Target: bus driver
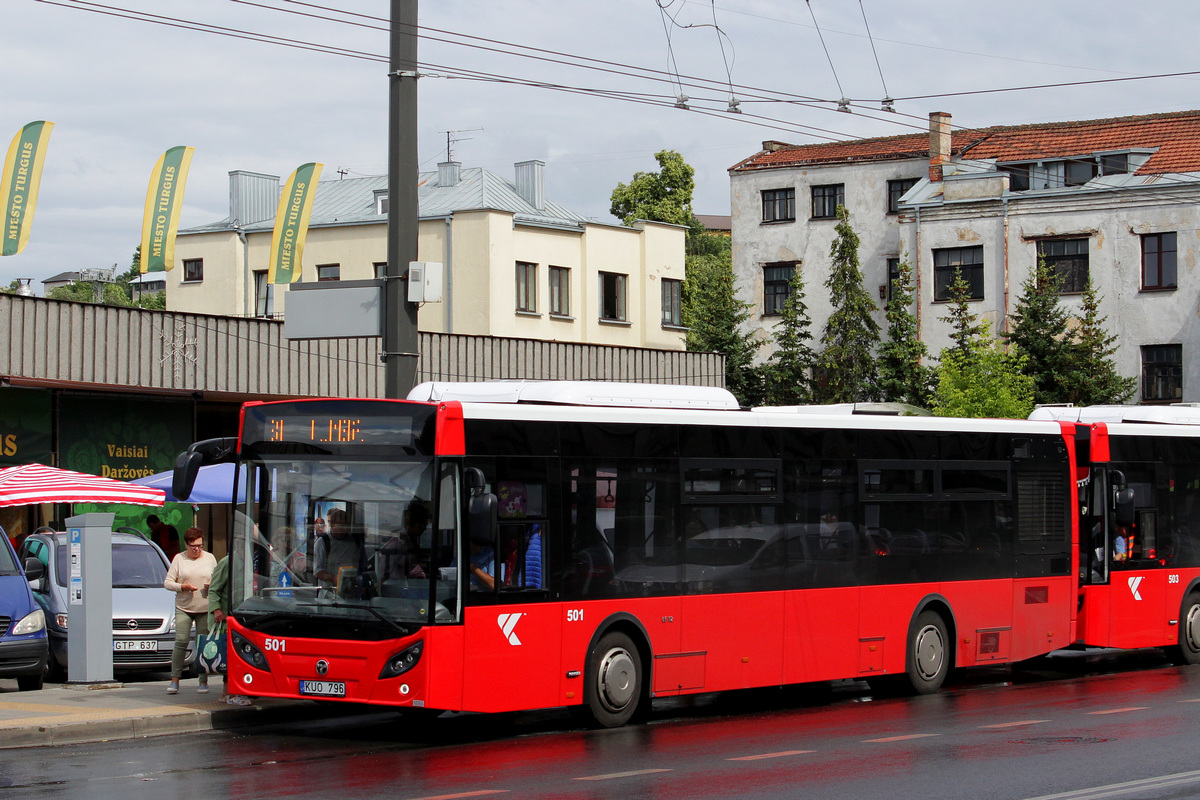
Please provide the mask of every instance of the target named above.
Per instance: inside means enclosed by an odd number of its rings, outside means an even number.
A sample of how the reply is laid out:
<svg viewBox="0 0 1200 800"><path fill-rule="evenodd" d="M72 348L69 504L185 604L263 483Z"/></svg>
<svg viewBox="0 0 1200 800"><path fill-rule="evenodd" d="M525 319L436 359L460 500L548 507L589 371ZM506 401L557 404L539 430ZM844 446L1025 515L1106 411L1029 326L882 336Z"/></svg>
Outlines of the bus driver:
<svg viewBox="0 0 1200 800"><path fill-rule="evenodd" d="M342 590L342 580L349 574L356 577L361 560L361 545L351 533L346 511L342 509L333 509L328 513L329 535L319 537L316 543L314 557L316 578L320 586Z"/></svg>

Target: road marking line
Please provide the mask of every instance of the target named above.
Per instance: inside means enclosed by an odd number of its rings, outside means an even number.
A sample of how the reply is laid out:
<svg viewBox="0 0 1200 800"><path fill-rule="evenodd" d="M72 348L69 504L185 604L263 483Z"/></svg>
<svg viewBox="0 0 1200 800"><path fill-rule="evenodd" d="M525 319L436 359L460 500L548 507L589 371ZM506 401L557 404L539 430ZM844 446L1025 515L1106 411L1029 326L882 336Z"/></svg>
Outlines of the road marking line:
<svg viewBox="0 0 1200 800"><path fill-rule="evenodd" d="M1192 699L1182 700L1178 702L1185 703L1200 703L1200 698L1196 698L1198 699Z"/></svg>
<svg viewBox="0 0 1200 800"><path fill-rule="evenodd" d="M596 781L616 779L620 778L667 772L673 771L670 769L646 769L592 776L577 777L573 780L588 781Z"/></svg>
<svg viewBox="0 0 1200 800"><path fill-rule="evenodd" d="M922 733L918 734L914 734L863 740L864 743L883 743L901 741L915 739L941 736L941 734L929 733Z"/></svg>
<svg viewBox="0 0 1200 800"><path fill-rule="evenodd" d="M816 752L812 750L791 750L772 753L752 755L739 757L733 757L726 759L732 761L748 761L769 759Z"/></svg>
<svg viewBox="0 0 1200 800"><path fill-rule="evenodd" d="M459 798L468 798L486 796L507 793L512 790L478 790L476 791L423 797L416 800L456 800Z"/></svg>
<svg viewBox="0 0 1200 800"><path fill-rule="evenodd" d="M1049 720L1023 720L1006 723L978 726L982 729L997 729L1015 727L1049 722Z"/></svg>
<svg viewBox="0 0 1200 800"><path fill-rule="evenodd" d="M1124 708L1120 708L1097 711L1087 713L1091 715L1105 715L1110 714L1123 713L1140 710L1146 710L1150 707L1126 707Z"/></svg>
<svg viewBox="0 0 1200 800"><path fill-rule="evenodd" d="M1158 789L1200 782L1200 770L1118 783L1030 798L1027 800L1096 800L1144 791L1148 789Z"/></svg>

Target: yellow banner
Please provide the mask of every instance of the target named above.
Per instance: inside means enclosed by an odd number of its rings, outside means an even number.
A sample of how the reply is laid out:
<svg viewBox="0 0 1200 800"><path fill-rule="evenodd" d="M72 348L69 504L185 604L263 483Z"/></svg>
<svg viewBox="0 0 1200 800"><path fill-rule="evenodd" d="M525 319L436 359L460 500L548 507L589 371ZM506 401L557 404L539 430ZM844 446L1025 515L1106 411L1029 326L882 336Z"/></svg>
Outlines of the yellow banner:
<svg viewBox="0 0 1200 800"><path fill-rule="evenodd" d="M277 212L270 253L268 282L272 284L289 283L300 280L303 248L321 170L323 165L319 163L308 163L297 168L289 178L282 192Z"/></svg>
<svg viewBox="0 0 1200 800"><path fill-rule="evenodd" d="M36 204L44 160L50 134L54 123L45 121L36 121L26 125L16 134L7 152L3 172L0 176L0 210L3 214L3 234L0 243L0 255L6 256L19 254L27 244Z"/></svg>
<svg viewBox="0 0 1200 800"><path fill-rule="evenodd" d="M168 149L157 161L149 183L145 205L139 265L141 273L165 271L171 270L174 265L174 246L182 205L186 179L194 148L186 146L179 146Z"/></svg>

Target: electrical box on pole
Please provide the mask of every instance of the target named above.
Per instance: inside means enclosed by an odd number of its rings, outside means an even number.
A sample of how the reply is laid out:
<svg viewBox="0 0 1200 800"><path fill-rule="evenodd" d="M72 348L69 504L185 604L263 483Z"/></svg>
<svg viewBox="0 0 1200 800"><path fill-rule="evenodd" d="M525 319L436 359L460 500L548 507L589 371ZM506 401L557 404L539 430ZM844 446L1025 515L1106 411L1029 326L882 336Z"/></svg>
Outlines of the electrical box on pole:
<svg viewBox="0 0 1200 800"><path fill-rule="evenodd" d="M407 286L408 290L407 300L411 303L440 303L442 298L443 266L442 262L410 262Z"/></svg>

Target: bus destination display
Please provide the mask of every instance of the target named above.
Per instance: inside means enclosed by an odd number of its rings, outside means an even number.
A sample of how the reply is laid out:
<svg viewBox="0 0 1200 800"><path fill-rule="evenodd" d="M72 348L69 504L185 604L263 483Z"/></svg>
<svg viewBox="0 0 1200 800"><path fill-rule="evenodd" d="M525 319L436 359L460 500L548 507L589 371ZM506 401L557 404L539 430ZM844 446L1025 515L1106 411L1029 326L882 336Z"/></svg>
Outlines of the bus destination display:
<svg viewBox="0 0 1200 800"><path fill-rule="evenodd" d="M269 416L264 420L266 428L266 441L283 442L288 441L321 444L343 444L366 443L362 436L362 420L357 418L327 417L323 416L302 418L276 417Z"/></svg>
<svg viewBox="0 0 1200 800"><path fill-rule="evenodd" d="M344 401L302 401L279 403L268 403L246 409L243 436L243 444L273 452L292 452L291 447L314 448L322 452L361 452L380 447L413 447L419 434L432 420L430 416L432 409L414 408L411 413L398 413L397 404L348 403Z"/></svg>

